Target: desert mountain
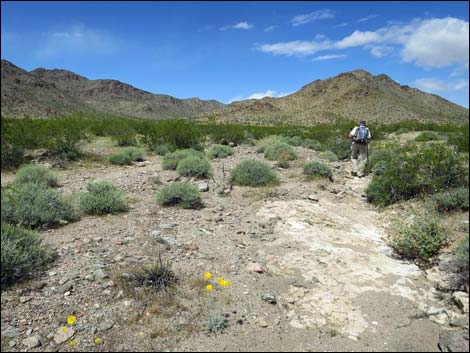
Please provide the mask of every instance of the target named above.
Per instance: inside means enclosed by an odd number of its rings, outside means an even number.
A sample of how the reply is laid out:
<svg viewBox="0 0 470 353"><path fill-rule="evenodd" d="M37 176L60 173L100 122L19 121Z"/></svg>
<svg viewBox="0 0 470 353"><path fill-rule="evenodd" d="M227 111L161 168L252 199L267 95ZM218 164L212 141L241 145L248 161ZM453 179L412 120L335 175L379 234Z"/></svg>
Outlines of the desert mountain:
<svg viewBox="0 0 470 353"><path fill-rule="evenodd" d="M331 122L338 118L355 119L366 119L370 121L389 123L410 119L420 121L461 123L469 121L469 110L436 95L423 92L405 85L401 85L384 74L375 76L363 70L349 72L324 80L317 80L304 86L298 91L286 97L244 100L225 105L214 100L201 100L197 98L178 99L168 95L156 94L141 90L120 81L103 79L91 80L66 70L51 70L40 68L28 72L2 59L1 70L1 113L10 116L25 116L43 117L68 114L79 111L90 113L105 113L124 116L158 119L182 117L195 117L202 120L213 119L223 122L235 122L257 124L273 124L286 123L311 125L316 123Z"/></svg>
<svg viewBox="0 0 470 353"><path fill-rule="evenodd" d="M390 123L410 119L421 121L468 123L469 114L468 110L436 95L423 92L405 85L401 85L384 74L375 76L363 70L355 70L324 80L318 80L306 85L296 92L288 96L277 98L266 97L258 100L254 99L234 102L211 114L212 118L228 122L277 123L313 124L326 122L330 122L338 118L365 119L379 122Z"/></svg>
<svg viewBox="0 0 470 353"><path fill-rule="evenodd" d="M17 67L6 60L2 60L1 69L2 112L12 116L19 116L26 115L43 117L76 112L91 112L108 113L117 115L156 119L180 117L188 117L222 108L223 104L213 100L204 101L198 98L178 99L168 95L156 94L141 90L116 80L90 80L67 70L49 70L41 68L28 72Z"/></svg>

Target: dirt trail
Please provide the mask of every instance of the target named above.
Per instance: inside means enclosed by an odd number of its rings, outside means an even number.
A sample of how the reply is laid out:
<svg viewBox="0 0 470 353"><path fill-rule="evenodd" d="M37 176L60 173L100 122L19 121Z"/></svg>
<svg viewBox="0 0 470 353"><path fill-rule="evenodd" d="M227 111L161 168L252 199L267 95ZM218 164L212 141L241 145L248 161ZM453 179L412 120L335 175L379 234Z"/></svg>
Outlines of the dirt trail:
<svg viewBox="0 0 470 353"><path fill-rule="evenodd" d="M245 159L266 160L250 146L238 146L234 157L211 161L214 178L207 181L210 191L202 193L205 206L202 210L184 210L177 208L163 208L155 204L154 194L165 184L176 179L175 172L161 170L161 157L148 155L148 161L140 167L120 167L97 164L59 171L60 191L68 195L83 190L91 179L105 179L124 189L129 197L130 211L123 214L103 216L85 216L78 222L41 233L46 242L58 251L59 258L42 277L2 292L2 350L25 349L22 340L37 334L43 343L32 351L163 351L438 351L439 335L452 329L449 322L466 319L468 333L468 314L461 316L457 307L442 299L434 287L435 283L414 265L393 258L384 240L387 233L383 216L362 197L370 178L350 178L350 162L332 162L335 180L305 181L302 175L303 162L319 158L315 151L297 148L301 158L288 169L278 169L282 184L273 188L236 187L222 196L218 191L219 184L239 161ZM135 298L122 293L115 280L121 269L150 262L163 243L166 247L165 256L172 261L172 267L181 279L175 305L159 310L144 306ZM228 290L217 288L211 293L198 290L192 285L207 271L231 280L234 286ZM58 344L51 338L71 312L77 315L75 340L79 343L72 349L67 342ZM206 326L208 315L212 310L221 310L227 319L228 327L225 334L208 334ZM252 261L264 266L264 273L250 273L246 268ZM12 173L2 173L2 185L12 180ZM277 299L273 305L262 299L268 293ZM103 280L96 279L96 271L110 276ZM93 343L97 335L103 340L99 347Z"/></svg>

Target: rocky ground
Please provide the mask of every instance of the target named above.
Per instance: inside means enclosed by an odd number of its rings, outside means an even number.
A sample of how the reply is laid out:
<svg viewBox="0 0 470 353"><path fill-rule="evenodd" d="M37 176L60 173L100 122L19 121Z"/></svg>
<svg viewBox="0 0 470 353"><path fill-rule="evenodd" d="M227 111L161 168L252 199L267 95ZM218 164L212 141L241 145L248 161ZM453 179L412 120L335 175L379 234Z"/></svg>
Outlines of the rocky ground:
<svg viewBox="0 0 470 353"><path fill-rule="evenodd" d="M127 191L130 208L128 212L110 216L83 216L80 221L42 232L43 240L58 252L58 258L43 275L2 292L1 301L2 351L359 351L468 351L468 287L455 292L446 291L447 275L439 266L425 272L413 264L394 258L386 243L390 219L403 211L399 206L380 212L365 201L364 191L370 178L351 178L349 162L331 162L335 180L306 181L301 174L304 161L318 158L316 152L297 147L301 158L288 169L279 169L281 185L269 188L229 187L229 171L242 159L265 159L250 146L238 146L234 156L212 162L213 178L205 181L190 180L207 191L202 193L205 207L199 211L156 206L154 196L161 186L177 179L175 171L162 171L159 156L148 156L146 162L120 167L94 162L78 163L58 171L61 192L68 195L84 189L88 182L95 179L108 180ZM174 295L168 298L132 291L122 285L122 274L142 265L154 262L159 253L168 261L179 279ZM224 333L208 333L206 327L208 316L218 312L225 316L227 327ZM468 232L468 213L451 216L457 232ZM206 271L213 273L214 290L208 293L203 275ZM222 288L216 283L218 275L231 281L232 287ZM2 173L2 185L12 180L12 173ZM66 320L71 314L78 318L73 325L67 325Z"/></svg>

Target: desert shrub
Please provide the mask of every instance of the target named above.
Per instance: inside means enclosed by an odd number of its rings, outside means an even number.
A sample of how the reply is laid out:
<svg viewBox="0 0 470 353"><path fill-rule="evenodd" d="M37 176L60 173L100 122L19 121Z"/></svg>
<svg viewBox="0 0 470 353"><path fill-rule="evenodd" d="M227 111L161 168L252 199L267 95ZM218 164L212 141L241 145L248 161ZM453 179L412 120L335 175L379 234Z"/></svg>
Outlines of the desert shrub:
<svg viewBox="0 0 470 353"><path fill-rule="evenodd" d="M3 188L1 198L2 205L1 210L1 222L28 228L50 227L56 226L64 222L75 221L79 219L79 215L70 203L59 193L53 189L45 187L42 185L31 183L17 185L13 187Z"/></svg>
<svg viewBox="0 0 470 353"><path fill-rule="evenodd" d="M84 213L94 215L113 214L127 210L127 207L124 192L109 182L105 181L93 181L88 183L86 188L87 192L77 194L79 207Z"/></svg>
<svg viewBox="0 0 470 353"><path fill-rule="evenodd" d="M213 333L222 332L227 328L227 322L225 316L220 312L211 312L209 315L208 320L206 325L208 331Z"/></svg>
<svg viewBox="0 0 470 353"><path fill-rule="evenodd" d="M305 164L303 170L303 174L310 178L321 177L326 177L332 180L333 176L333 172L329 166L323 163L317 161L313 161Z"/></svg>
<svg viewBox="0 0 470 353"><path fill-rule="evenodd" d="M285 143L275 143L270 145L269 145L264 148L264 157L270 160L294 160L298 158L298 157L294 149L289 145Z"/></svg>
<svg viewBox="0 0 470 353"><path fill-rule="evenodd" d="M130 165L132 164L132 160L130 156L128 154L124 153L117 153L119 154L115 154L110 157L109 158L110 163L117 165Z"/></svg>
<svg viewBox="0 0 470 353"><path fill-rule="evenodd" d="M42 144L53 154L63 158L69 152L75 152L76 154L80 154L80 147L88 138L88 126L87 121L78 117L69 117L67 118L51 118L46 121L42 127L41 136L39 137L43 140Z"/></svg>
<svg viewBox="0 0 470 353"><path fill-rule="evenodd" d="M459 188L453 189L433 195L432 200L435 206L435 209L440 213L449 212L449 211L458 209L468 211L469 209L469 189L463 187Z"/></svg>
<svg viewBox="0 0 470 353"><path fill-rule="evenodd" d="M466 132L451 132L447 133L447 142L450 146L451 145L455 146L459 152L469 152L469 137L468 128Z"/></svg>
<svg viewBox="0 0 470 353"><path fill-rule="evenodd" d="M136 147L129 147L125 149L124 148L123 153L128 155L132 162L133 161L143 161L144 159L142 150Z"/></svg>
<svg viewBox="0 0 470 353"><path fill-rule="evenodd" d="M184 159L190 157L198 157L201 159L205 158L204 157L204 153L193 149L187 149L183 150L179 150L174 152L168 153L163 157L162 162L162 168L165 170L175 170L177 167L179 162Z"/></svg>
<svg viewBox="0 0 470 353"><path fill-rule="evenodd" d="M440 250L447 242L445 231L440 225L437 217L427 214L422 215L415 215L412 222L409 225L399 221L395 226L399 234L392 238L391 243L392 248L401 256L406 259L415 260L421 263L427 264L431 262L432 258L439 254Z"/></svg>
<svg viewBox="0 0 470 353"><path fill-rule="evenodd" d="M303 147L317 151L324 151L325 149L324 147L319 141L310 139L305 139L302 143L302 145Z"/></svg>
<svg viewBox="0 0 470 353"><path fill-rule="evenodd" d="M303 139L299 136L294 136L290 137L286 137L284 138L284 142L292 146L301 146Z"/></svg>
<svg viewBox="0 0 470 353"><path fill-rule="evenodd" d="M469 277L469 237L468 235L462 239L459 243L457 247L455 255L455 260L456 266L457 271L461 273L463 278L462 279L463 281L468 283Z"/></svg>
<svg viewBox="0 0 470 353"><path fill-rule="evenodd" d="M257 149L255 150L259 153L264 153L267 146L275 144L284 142L285 140L286 139L282 136L274 135L271 136L265 137L259 140L256 144Z"/></svg>
<svg viewBox="0 0 470 353"><path fill-rule="evenodd" d="M154 146L160 145L166 143L181 149L199 148L203 138L208 132L200 126L193 122L187 120L177 119L168 119L170 120L152 121L146 121L142 122L141 127L142 141L147 144L150 149Z"/></svg>
<svg viewBox="0 0 470 353"><path fill-rule="evenodd" d="M184 159L179 162L176 170L178 174L182 176L202 178L207 178L210 174L210 164L206 159L202 159L194 156L191 156Z"/></svg>
<svg viewBox="0 0 470 353"><path fill-rule="evenodd" d="M239 163L231 172L231 178L232 182L238 185L247 186L260 186L274 184L278 183L278 178L275 172L271 168L270 166L262 162L253 160L244 160Z"/></svg>
<svg viewBox="0 0 470 353"><path fill-rule="evenodd" d="M396 148L392 144L388 144L378 148L372 149L369 153L367 162L365 168L365 173L373 173L379 175L385 173L387 166L387 161L391 159L396 151Z"/></svg>
<svg viewBox="0 0 470 353"><path fill-rule="evenodd" d="M2 224L1 229L1 285L2 289L23 279L30 277L33 273L38 271L45 267L54 257L52 252L47 249L43 244L39 236L36 232L13 226L6 224Z"/></svg>
<svg viewBox="0 0 470 353"><path fill-rule="evenodd" d="M166 154L175 150L175 147L171 145L166 143L167 144L160 144L152 147L151 149L154 153L158 155L163 156Z"/></svg>
<svg viewBox="0 0 470 353"><path fill-rule="evenodd" d="M351 145L348 139L340 137L334 137L327 139L323 144L325 150L328 150L336 154L339 159L342 160L350 157L351 153Z"/></svg>
<svg viewBox="0 0 470 353"><path fill-rule="evenodd" d="M22 146L16 145L10 142L3 139L3 136L1 142L1 168L12 169L17 167L22 164L24 160L25 150Z"/></svg>
<svg viewBox="0 0 470 353"><path fill-rule="evenodd" d="M137 145L137 134L135 130L131 128L128 124L124 123L119 124L115 124L110 128L109 134L113 140L117 143L118 146L133 146Z"/></svg>
<svg viewBox="0 0 470 353"><path fill-rule="evenodd" d="M213 144L210 148L207 153L207 157L210 159L219 158L224 158L228 156L233 155L234 151L231 147L223 145L217 144Z"/></svg>
<svg viewBox="0 0 470 353"><path fill-rule="evenodd" d="M401 134L408 133L410 130L408 128L402 127L403 128L399 128L396 132L396 134Z"/></svg>
<svg viewBox="0 0 470 353"><path fill-rule="evenodd" d="M125 277L127 284L133 288L144 288L149 290L156 294L161 293L169 295L175 289L178 279L174 272L171 269L171 264L168 262L164 263L159 255L159 258L152 263L135 269Z"/></svg>
<svg viewBox="0 0 470 353"><path fill-rule="evenodd" d="M156 200L159 205L172 206L179 205L186 209L199 209L203 207L202 199L199 192L197 187L193 185L185 183L174 182L163 187L158 193L156 197Z"/></svg>
<svg viewBox="0 0 470 353"><path fill-rule="evenodd" d="M286 160L280 159L282 160L279 160L276 164L277 167L284 169L288 169L290 166L289 162Z"/></svg>
<svg viewBox="0 0 470 353"><path fill-rule="evenodd" d="M402 147L396 147L392 153L386 154L380 164L383 170L380 175L374 175L367 189L368 201L378 205L389 205L401 200L407 200L421 194L427 194L454 187L464 186L468 181L468 175L457 153L439 142L432 142L424 145L412 144Z"/></svg>
<svg viewBox="0 0 470 353"><path fill-rule="evenodd" d="M19 184L32 183L42 185L46 187L53 187L57 186L57 177L55 173L49 168L45 166L39 165L27 165L20 168L17 172L15 176L14 183Z"/></svg>
<svg viewBox="0 0 470 353"><path fill-rule="evenodd" d="M321 156L319 157L325 159L331 162L337 161L339 160L337 156L333 152L329 151L324 151L326 152L322 152L319 156Z"/></svg>
<svg viewBox="0 0 470 353"><path fill-rule="evenodd" d="M415 139L415 141L420 142L432 141L439 140L439 136L436 133L432 132L424 131L426 132L421 132Z"/></svg>

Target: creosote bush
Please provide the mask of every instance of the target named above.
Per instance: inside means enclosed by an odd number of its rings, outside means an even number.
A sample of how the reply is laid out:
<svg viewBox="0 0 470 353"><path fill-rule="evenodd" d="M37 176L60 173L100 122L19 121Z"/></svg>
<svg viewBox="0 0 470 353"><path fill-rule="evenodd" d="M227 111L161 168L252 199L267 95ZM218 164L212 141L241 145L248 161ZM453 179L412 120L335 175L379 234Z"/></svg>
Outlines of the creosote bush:
<svg viewBox="0 0 470 353"><path fill-rule="evenodd" d="M320 154L320 158L326 159L327 160L331 162L334 162L339 160L338 156L334 153L330 151L325 151Z"/></svg>
<svg viewBox="0 0 470 353"><path fill-rule="evenodd" d="M79 207L84 213L94 215L113 214L127 210L127 206L124 192L109 182L105 181L92 181L86 186L87 192L77 194Z"/></svg>
<svg viewBox="0 0 470 353"><path fill-rule="evenodd" d="M392 248L401 256L406 259L415 260L419 263L426 265L430 263L434 257L438 255L442 247L447 244L447 239L445 231L441 226L438 218L428 214L416 214L411 223L407 224L403 222L397 221L395 228L398 233L391 241Z"/></svg>
<svg viewBox="0 0 470 353"><path fill-rule="evenodd" d="M207 178L210 174L210 165L208 161L204 157L204 159L194 156L189 156L179 161L176 170L178 174L182 176L202 178Z"/></svg>
<svg viewBox="0 0 470 353"><path fill-rule="evenodd" d="M154 153L160 156L164 156L166 154L175 150L175 147L169 144L158 144L160 145L153 146L151 149Z"/></svg>
<svg viewBox="0 0 470 353"><path fill-rule="evenodd" d="M203 207L202 199L199 192L197 187L193 185L186 183L175 182L165 186L158 192L156 196L156 200L159 205L170 206L180 205L182 207L186 209L199 209Z"/></svg>
<svg viewBox="0 0 470 353"><path fill-rule="evenodd" d="M168 153L163 157L162 162L162 168L165 170L175 170L177 167L179 162L184 159L188 157L198 157L201 159L205 158L204 157L204 153L203 152L192 149L187 149L183 150L180 150L173 152Z"/></svg>
<svg viewBox="0 0 470 353"><path fill-rule="evenodd" d="M432 200L434 204L436 210L440 213L442 213L460 209L460 210L467 211L469 210L469 189L464 187L460 188L453 189L433 195Z"/></svg>
<svg viewBox="0 0 470 353"><path fill-rule="evenodd" d="M211 146L207 152L207 156L209 159L213 159L218 158L218 159L227 157L234 154L234 150L230 147L225 145L215 144Z"/></svg>
<svg viewBox="0 0 470 353"><path fill-rule="evenodd" d="M273 144L285 142L285 138L283 136L273 135L272 136L268 136L263 138L256 142L256 147L257 147L256 151L259 153L264 153L266 147Z"/></svg>
<svg viewBox="0 0 470 353"><path fill-rule="evenodd" d="M464 186L468 184L468 173L457 153L440 142L431 142L423 144L412 143L403 147L398 146L388 153L382 155L382 160L374 162L381 167L381 175L374 175L367 189L368 201L374 204L384 206L389 205L401 200L407 200L421 194L432 194L448 188Z"/></svg>
<svg viewBox="0 0 470 353"><path fill-rule="evenodd" d="M125 149L124 148L123 153L129 156L132 161L143 161L144 159L142 150L136 147L129 147Z"/></svg>
<svg viewBox="0 0 470 353"><path fill-rule="evenodd" d="M308 178L323 177L329 178L331 181L333 178L333 173L330 167L327 165L318 161L313 161L305 164L303 170L303 174L307 176Z"/></svg>
<svg viewBox="0 0 470 353"><path fill-rule="evenodd" d="M15 176L14 183L19 184L32 183L45 186L46 187L53 187L57 186L57 177L55 173L49 168L45 166L39 165L27 165L20 168L17 172Z"/></svg>
<svg viewBox="0 0 470 353"><path fill-rule="evenodd" d="M34 273L44 268L54 257L53 253L44 246L37 232L6 224L2 224L1 229L1 287L2 289L23 279L29 278Z"/></svg>
<svg viewBox="0 0 470 353"><path fill-rule="evenodd" d="M2 205L1 210L1 218L2 222L27 228L40 228L57 226L63 222L75 221L79 219L79 215L71 204L59 193L55 190L39 184L29 183L12 186L11 187L3 188L1 198Z"/></svg>
<svg viewBox="0 0 470 353"><path fill-rule="evenodd" d="M279 182L278 178L276 174L271 168L270 166L262 162L254 160L244 160L239 163L231 172L231 179L233 183L237 185L248 186L258 186L273 185Z"/></svg>
<svg viewBox="0 0 470 353"><path fill-rule="evenodd" d="M131 157L127 154L123 153L117 153L119 154L115 154L110 157L109 156L109 160L112 164L119 165L132 165L132 161Z"/></svg>
<svg viewBox="0 0 470 353"><path fill-rule="evenodd" d="M434 132L430 132L424 131L426 132L421 132L415 139L415 141L420 142L432 141L439 140L439 136L435 133Z"/></svg>
<svg viewBox="0 0 470 353"><path fill-rule="evenodd" d="M286 143L276 143L269 145L264 148L264 157L270 160L294 160L298 158L296 153L292 146Z"/></svg>
<svg viewBox="0 0 470 353"><path fill-rule="evenodd" d="M324 147L319 141L310 139L306 139L301 143L302 147L303 147L317 151L324 151L325 149Z"/></svg>
<svg viewBox="0 0 470 353"><path fill-rule="evenodd" d="M469 278L469 237L468 235L460 241L456 250L455 257L456 266L457 271L461 273L461 281L468 284Z"/></svg>

